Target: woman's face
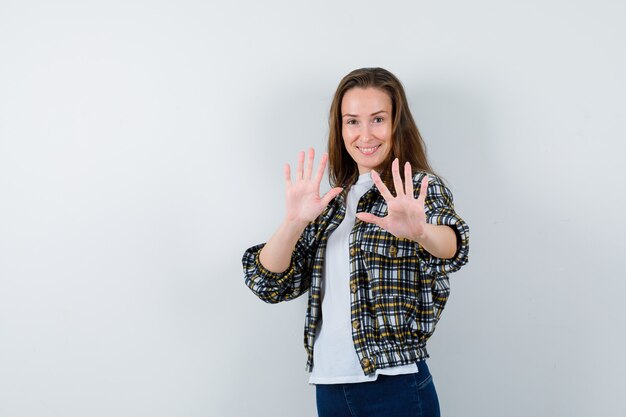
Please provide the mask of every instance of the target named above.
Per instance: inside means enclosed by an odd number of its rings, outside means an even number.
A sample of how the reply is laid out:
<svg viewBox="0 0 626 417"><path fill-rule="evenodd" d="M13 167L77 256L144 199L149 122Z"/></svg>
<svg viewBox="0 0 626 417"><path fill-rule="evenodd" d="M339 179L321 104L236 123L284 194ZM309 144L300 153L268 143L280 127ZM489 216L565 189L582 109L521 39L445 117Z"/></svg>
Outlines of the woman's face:
<svg viewBox="0 0 626 417"><path fill-rule="evenodd" d="M344 94L341 105L342 125L342 134L345 147L358 166L359 174L367 173L382 164L390 152L392 144L392 106L391 99L387 93L379 89L370 87L371 88L352 88Z"/></svg>

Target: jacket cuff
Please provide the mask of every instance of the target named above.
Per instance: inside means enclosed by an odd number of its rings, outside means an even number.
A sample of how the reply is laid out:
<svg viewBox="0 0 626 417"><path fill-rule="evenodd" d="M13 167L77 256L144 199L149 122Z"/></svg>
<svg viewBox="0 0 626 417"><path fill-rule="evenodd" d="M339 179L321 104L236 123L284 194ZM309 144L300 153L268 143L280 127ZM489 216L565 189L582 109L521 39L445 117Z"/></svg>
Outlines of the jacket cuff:
<svg viewBox="0 0 626 417"><path fill-rule="evenodd" d="M428 219L428 223L438 225L445 225L450 227L454 230L457 241L457 248L453 257L448 259L438 258L433 256L420 247L422 253L422 257L427 261L429 272L434 273L441 273L445 274L457 271L468 262L469 246L469 228L465 221L456 214L453 209L447 208L442 208L431 213Z"/></svg>

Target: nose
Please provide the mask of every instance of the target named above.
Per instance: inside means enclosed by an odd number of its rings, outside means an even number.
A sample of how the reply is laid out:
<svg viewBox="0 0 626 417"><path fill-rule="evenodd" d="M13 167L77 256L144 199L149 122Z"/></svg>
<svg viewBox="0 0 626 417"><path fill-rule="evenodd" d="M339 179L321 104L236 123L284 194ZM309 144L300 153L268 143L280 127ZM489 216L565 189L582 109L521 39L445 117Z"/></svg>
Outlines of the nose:
<svg viewBox="0 0 626 417"><path fill-rule="evenodd" d="M361 125L360 134L362 142L368 142L372 139L373 135L372 134L371 127L367 124L363 124Z"/></svg>

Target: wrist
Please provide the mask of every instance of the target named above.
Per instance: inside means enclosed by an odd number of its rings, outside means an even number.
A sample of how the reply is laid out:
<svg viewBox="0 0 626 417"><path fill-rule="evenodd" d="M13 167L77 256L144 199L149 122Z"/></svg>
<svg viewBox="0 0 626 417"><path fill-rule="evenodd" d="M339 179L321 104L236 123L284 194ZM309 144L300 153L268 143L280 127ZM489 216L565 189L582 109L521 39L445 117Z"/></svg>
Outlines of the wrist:
<svg viewBox="0 0 626 417"><path fill-rule="evenodd" d="M308 221L299 219L293 219L285 218L282 223L282 227L286 230L300 235L308 225L309 223Z"/></svg>
<svg viewBox="0 0 626 417"><path fill-rule="evenodd" d="M421 231L421 233L414 233L411 238L411 240L415 241L424 247L424 243L428 242L430 239L434 225L432 225L428 223L426 223L424 227Z"/></svg>

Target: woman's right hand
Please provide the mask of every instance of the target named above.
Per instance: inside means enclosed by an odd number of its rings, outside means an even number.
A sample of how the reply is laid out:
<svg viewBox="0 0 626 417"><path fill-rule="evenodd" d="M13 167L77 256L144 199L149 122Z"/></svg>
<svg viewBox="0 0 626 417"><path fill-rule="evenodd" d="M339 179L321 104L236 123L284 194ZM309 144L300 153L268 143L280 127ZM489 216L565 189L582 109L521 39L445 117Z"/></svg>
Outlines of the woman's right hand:
<svg viewBox="0 0 626 417"><path fill-rule="evenodd" d="M305 152L300 152L299 159L294 181L291 180L291 172L289 164L285 164L286 198L286 218L279 228L263 247L259 255L260 262L269 271L275 273L283 273L288 269L291 262L292 254L298 240L309 223L317 218L329 203L335 197L343 190L339 187L334 188L327 192L324 196L320 198L320 185L328 158L327 154L323 155L317 171L316 177L312 178L314 158L314 151L311 147L308 153L308 159L305 170Z"/></svg>
<svg viewBox="0 0 626 417"><path fill-rule="evenodd" d="M309 148L306 170L304 162L305 158L305 151L300 152L295 177L295 181L292 182L290 165L286 164L284 169L286 185L286 218L287 222L292 222L305 226L310 222L316 219L330 202L334 198L343 190L340 186L330 190L322 197L320 197L320 186L328 159L328 154L324 153L318 167L315 179L312 176L315 152L313 148Z"/></svg>

